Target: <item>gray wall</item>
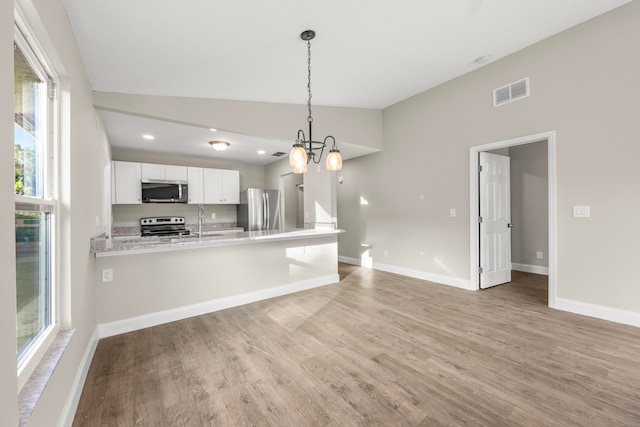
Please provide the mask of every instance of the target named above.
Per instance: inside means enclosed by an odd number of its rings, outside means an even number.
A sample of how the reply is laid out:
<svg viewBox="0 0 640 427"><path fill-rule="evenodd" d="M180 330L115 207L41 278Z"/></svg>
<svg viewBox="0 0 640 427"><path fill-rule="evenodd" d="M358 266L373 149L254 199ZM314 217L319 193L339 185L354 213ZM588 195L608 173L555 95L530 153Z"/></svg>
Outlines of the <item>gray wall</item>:
<svg viewBox="0 0 640 427"><path fill-rule="evenodd" d="M640 73L640 56L629 53L640 51L640 2L635 1L482 68L392 106L384 110L384 151L348 161L341 172L345 182L338 186L339 226L347 231L339 237L341 257L360 258L367 243L375 262L411 270L469 280L469 147L552 130L557 130L557 249L558 257L557 298L640 313L640 291L634 266L640 255L640 247L635 243L640 237L635 214L640 208L640 170L637 166L640 149L637 139L637 103L640 93L637 77ZM530 78L532 96L497 108L492 107L491 90L526 76ZM592 217L587 219L571 217L573 205L591 205ZM449 217L449 208L457 208L457 218ZM360 197L368 200L368 205L360 205Z"/></svg>
<svg viewBox="0 0 640 427"><path fill-rule="evenodd" d="M512 223L516 225L512 230L512 262L527 265L548 267L548 180L547 145L546 141L531 144L527 144L510 148L509 153L511 160L511 205ZM544 252L542 261L536 258L536 251Z"/></svg>
<svg viewBox="0 0 640 427"><path fill-rule="evenodd" d="M299 223L298 218L302 223L303 217L303 207L299 210L299 203L298 203L301 191L298 187L298 185L303 184L303 174L297 174L291 173L283 177L283 185L284 189L282 194L283 198L284 212L284 228L287 229L298 228L297 226Z"/></svg>

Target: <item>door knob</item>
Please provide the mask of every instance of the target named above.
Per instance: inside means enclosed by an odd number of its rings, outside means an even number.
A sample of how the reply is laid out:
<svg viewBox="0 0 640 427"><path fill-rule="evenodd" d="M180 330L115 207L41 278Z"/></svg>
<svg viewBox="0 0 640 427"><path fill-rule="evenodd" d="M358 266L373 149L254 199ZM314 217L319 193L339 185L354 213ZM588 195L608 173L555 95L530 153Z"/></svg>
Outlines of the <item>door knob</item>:
<svg viewBox="0 0 640 427"><path fill-rule="evenodd" d="M510 223L508 223L507 226L509 228L513 228L514 226L514 224Z"/></svg>

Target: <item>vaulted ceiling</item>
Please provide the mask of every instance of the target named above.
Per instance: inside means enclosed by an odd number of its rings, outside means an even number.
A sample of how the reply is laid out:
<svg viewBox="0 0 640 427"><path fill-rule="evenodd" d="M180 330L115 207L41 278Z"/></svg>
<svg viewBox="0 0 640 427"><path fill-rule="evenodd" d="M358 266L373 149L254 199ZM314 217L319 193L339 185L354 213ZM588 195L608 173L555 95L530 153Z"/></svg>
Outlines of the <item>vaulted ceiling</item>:
<svg viewBox="0 0 640 427"><path fill-rule="evenodd" d="M307 0L166 0L154 1L108 0L63 0L90 80L95 91L302 104L306 103L307 69L307 46L300 38L301 31L312 28L317 34L312 43L312 78L313 104L381 109L491 62L626 3L628 0L340 0L311 1ZM487 56L487 61L479 65L476 59Z"/></svg>

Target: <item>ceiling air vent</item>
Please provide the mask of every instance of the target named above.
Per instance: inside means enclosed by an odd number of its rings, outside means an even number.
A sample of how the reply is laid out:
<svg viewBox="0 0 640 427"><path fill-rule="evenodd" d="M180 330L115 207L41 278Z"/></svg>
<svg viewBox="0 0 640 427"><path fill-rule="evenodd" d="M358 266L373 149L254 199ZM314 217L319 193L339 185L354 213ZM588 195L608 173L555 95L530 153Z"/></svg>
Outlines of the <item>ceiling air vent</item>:
<svg viewBox="0 0 640 427"><path fill-rule="evenodd" d="M527 77L504 86L493 90L493 99L494 107L498 106L520 99L530 96L529 78Z"/></svg>
<svg viewBox="0 0 640 427"><path fill-rule="evenodd" d="M273 153L272 156L279 157L280 157L286 154L287 153L282 152L278 152L280 151Z"/></svg>

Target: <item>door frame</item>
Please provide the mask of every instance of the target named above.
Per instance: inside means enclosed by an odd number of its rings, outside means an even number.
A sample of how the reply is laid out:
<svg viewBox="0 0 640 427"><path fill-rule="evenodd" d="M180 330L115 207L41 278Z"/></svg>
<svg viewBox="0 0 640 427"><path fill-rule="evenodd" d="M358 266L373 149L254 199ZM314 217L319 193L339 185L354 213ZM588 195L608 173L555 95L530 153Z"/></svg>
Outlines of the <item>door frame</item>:
<svg viewBox="0 0 640 427"><path fill-rule="evenodd" d="M518 137L470 147L469 167L470 175L470 267L470 290L480 290L478 273L479 261L479 229L478 225L480 192L478 173L479 175L478 161L480 152L544 141L547 141L548 183L548 302L549 307L555 308L556 304L557 245L557 207L556 194L557 182L556 159L556 130Z"/></svg>

